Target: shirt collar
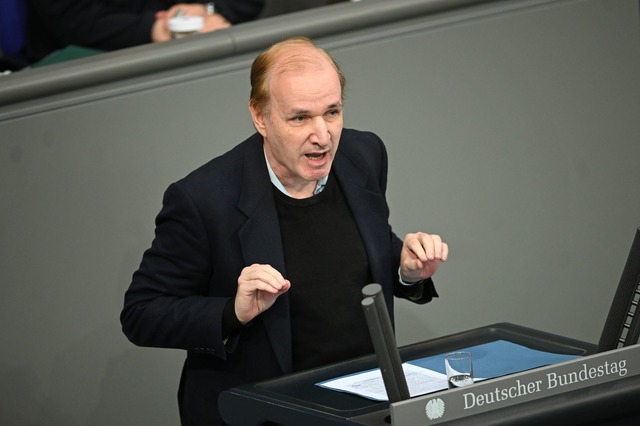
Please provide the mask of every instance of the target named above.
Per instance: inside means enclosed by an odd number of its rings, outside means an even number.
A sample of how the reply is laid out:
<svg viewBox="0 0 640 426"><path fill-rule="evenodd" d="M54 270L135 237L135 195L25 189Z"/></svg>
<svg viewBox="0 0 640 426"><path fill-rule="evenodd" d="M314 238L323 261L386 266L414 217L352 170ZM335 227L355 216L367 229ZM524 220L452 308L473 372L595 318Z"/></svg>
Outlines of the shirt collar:
<svg viewBox="0 0 640 426"><path fill-rule="evenodd" d="M284 194L290 197L291 196L280 181L273 170L267 158L266 151L263 146L263 151L265 158L265 160L270 178L271 183L279 190ZM314 190L314 195L319 194L324 188L328 179L328 175L318 181Z"/></svg>

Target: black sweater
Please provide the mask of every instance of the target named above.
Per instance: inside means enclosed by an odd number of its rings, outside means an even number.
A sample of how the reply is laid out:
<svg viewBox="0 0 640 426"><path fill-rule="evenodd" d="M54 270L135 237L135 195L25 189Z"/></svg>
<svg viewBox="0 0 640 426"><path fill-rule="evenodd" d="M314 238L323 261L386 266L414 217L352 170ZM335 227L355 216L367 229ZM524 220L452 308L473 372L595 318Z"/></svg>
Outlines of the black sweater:
<svg viewBox="0 0 640 426"><path fill-rule="evenodd" d="M297 199L289 198L274 188L284 250L286 269L286 278L292 282L289 292L292 333L294 372L374 352L360 301L362 297L361 288L370 282L368 257L349 207L335 178L331 175L324 190L319 194L307 199Z"/></svg>

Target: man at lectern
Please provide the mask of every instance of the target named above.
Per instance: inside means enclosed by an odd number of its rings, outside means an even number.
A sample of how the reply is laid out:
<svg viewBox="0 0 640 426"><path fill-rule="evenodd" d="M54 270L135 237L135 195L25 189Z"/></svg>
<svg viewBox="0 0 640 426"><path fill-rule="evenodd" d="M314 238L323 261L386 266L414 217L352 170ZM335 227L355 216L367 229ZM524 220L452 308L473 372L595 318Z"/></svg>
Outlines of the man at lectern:
<svg viewBox="0 0 640 426"><path fill-rule="evenodd" d="M344 77L333 58L306 38L294 38L274 45L261 54L252 64L249 109L257 132L223 155L210 161L167 189L156 223L156 233L151 247L147 250L127 292L121 317L124 333L137 345L188 350L178 394L182 424L221 424L216 401L220 393L229 388L370 353L373 349L361 305L361 288L372 281L381 284L392 319L393 295L424 304L437 296L431 277L448 255L448 247L439 236L420 232L407 234L403 241L395 235L388 222L389 210L385 195L387 180L387 151L376 134L343 128Z"/></svg>

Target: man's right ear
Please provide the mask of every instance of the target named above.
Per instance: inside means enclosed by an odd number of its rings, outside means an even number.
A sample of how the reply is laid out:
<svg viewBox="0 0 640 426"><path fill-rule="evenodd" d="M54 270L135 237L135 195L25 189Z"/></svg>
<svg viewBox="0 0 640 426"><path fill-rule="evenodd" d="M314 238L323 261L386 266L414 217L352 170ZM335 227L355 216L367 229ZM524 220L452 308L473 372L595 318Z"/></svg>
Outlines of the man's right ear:
<svg viewBox="0 0 640 426"><path fill-rule="evenodd" d="M257 111L255 107L249 102L249 108L254 126L259 133L264 137L266 137L266 127L264 113Z"/></svg>

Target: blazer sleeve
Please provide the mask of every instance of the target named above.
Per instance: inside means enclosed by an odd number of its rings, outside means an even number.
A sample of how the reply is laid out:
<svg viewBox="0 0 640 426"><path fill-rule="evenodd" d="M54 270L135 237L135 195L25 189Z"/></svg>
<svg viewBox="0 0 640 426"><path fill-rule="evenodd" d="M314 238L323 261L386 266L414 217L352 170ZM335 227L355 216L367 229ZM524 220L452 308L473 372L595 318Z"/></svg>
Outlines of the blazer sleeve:
<svg viewBox="0 0 640 426"><path fill-rule="evenodd" d="M151 246L144 254L139 268L134 274L129 288L125 294L124 306L120 317L124 333L135 345L184 349L225 358L226 354L221 330L224 307L231 297L215 297L208 294L212 273L209 244L201 215L190 197L179 185L173 184L166 190L161 211L157 217L155 237Z"/></svg>
<svg viewBox="0 0 640 426"><path fill-rule="evenodd" d="M372 252L377 253L376 262L383 266L383 270L379 272L378 279L385 283L385 296L389 305L393 296L409 300L419 304L424 304L438 296L432 280L428 279L410 286L403 285L400 281L398 272L400 264L400 258L403 242L394 232L389 222L389 207L387 203L386 196L388 173L388 157L385 145L381 139L375 133L359 131L350 129L343 129L341 144L339 150L340 154L349 159L349 163L345 163L345 169L350 162L354 174L363 173L367 176L367 190L380 196L382 201L378 205L382 210L375 212L387 226L377 226L375 230L376 235L388 228L388 233L383 233L379 241L370 243L369 248ZM365 215L357 204L360 217Z"/></svg>
<svg viewBox="0 0 640 426"><path fill-rule="evenodd" d="M391 230L391 244L394 262L394 296L400 298L406 299L417 304L425 304L431 301L434 297L438 297L433 280L430 278L409 286L400 283L398 271L400 264L400 257L403 241ZM388 168L388 157L385 145L381 139L375 134L371 134L378 141L380 148L378 182L380 189L386 200L386 195Z"/></svg>

